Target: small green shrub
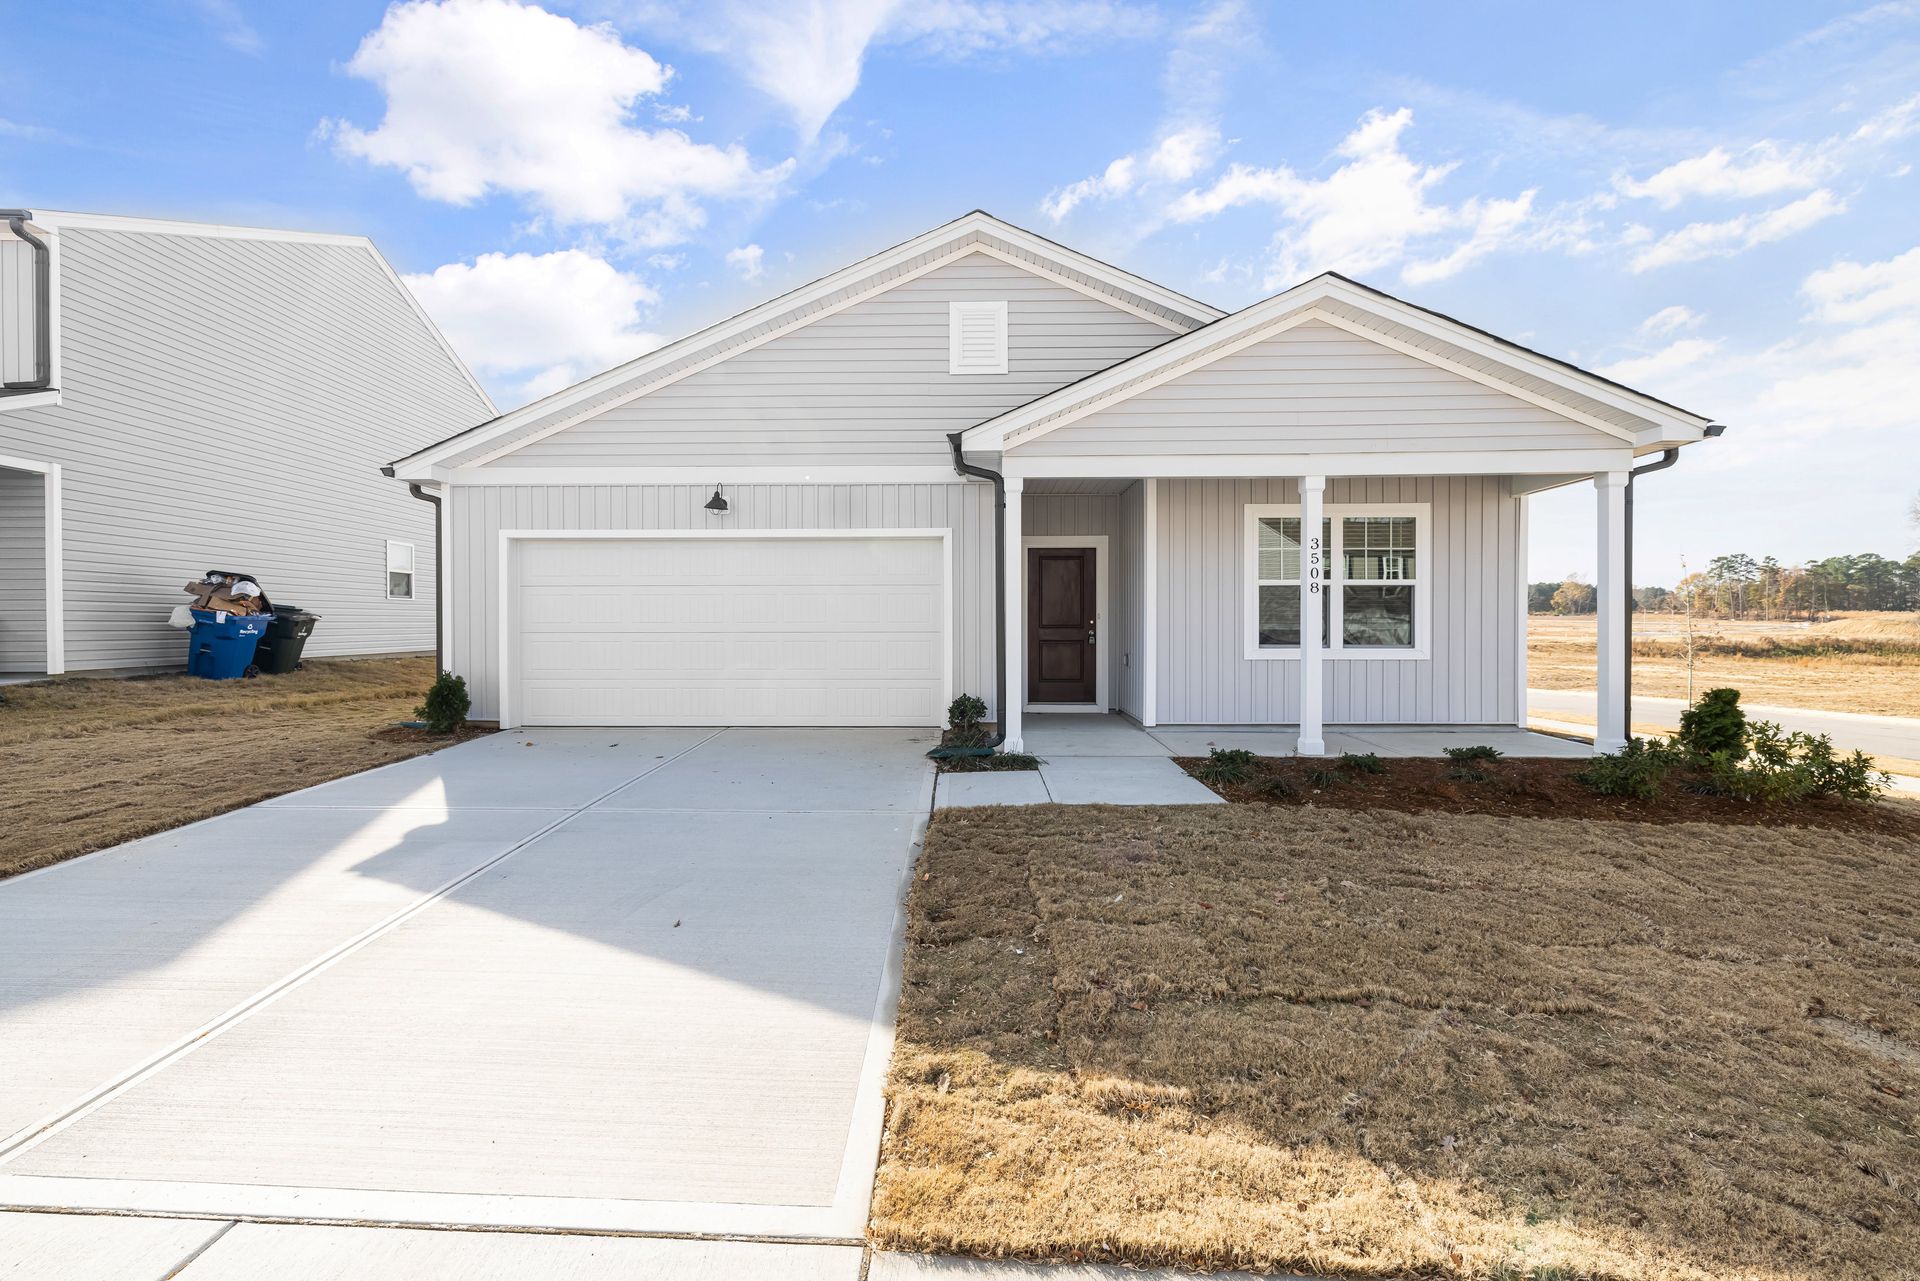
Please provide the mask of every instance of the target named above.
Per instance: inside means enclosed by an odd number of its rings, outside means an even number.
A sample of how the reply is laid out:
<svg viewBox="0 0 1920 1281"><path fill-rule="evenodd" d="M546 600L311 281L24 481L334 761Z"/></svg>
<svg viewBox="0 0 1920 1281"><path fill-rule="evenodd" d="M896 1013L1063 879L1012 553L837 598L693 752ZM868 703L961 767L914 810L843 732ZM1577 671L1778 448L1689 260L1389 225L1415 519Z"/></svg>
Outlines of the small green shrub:
<svg viewBox="0 0 1920 1281"><path fill-rule="evenodd" d="M1281 799L1288 799L1298 796L1300 788L1292 779L1280 774L1269 774L1259 780L1257 787L1260 792L1272 798Z"/></svg>
<svg viewBox="0 0 1920 1281"><path fill-rule="evenodd" d="M1252 751L1244 749L1228 749L1212 748L1208 759L1197 768L1196 773L1201 780L1215 786L1241 784L1250 780L1255 773L1257 758Z"/></svg>
<svg viewBox="0 0 1920 1281"><path fill-rule="evenodd" d="M1489 745L1474 745L1463 747L1450 747L1443 749L1446 757L1457 764L1463 764L1475 762L1491 762L1501 760L1504 754L1499 750Z"/></svg>
<svg viewBox="0 0 1920 1281"><path fill-rule="evenodd" d="M428 691L422 705L415 709L415 715L421 719L430 732L438 734L452 734L464 724L471 706L471 700L463 677L442 670Z"/></svg>
<svg viewBox="0 0 1920 1281"><path fill-rule="evenodd" d="M989 737L982 723L988 708L981 698L963 693L954 699L947 710L948 726L946 746L977 747L985 745Z"/></svg>
<svg viewBox="0 0 1920 1281"><path fill-rule="evenodd" d="M1313 789L1321 791L1330 790L1345 783L1347 777L1339 769L1331 766L1322 765L1311 767L1307 773L1307 782Z"/></svg>
<svg viewBox="0 0 1920 1281"><path fill-rule="evenodd" d="M1357 754L1353 753L1343 753L1338 759L1337 763L1340 768L1373 775L1380 775L1386 773L1386 767L1376 753Z"/></svg>
<svg viewBox="0 0 1920 1281"><path fill-rule="evenodd" d="M1682 754L1660 740L1648 741L1633 737L1621 752L1596 756L1574 778L1598 795L1652 799L1657 795L1665 778L1681 761Z"/></svg>
<svg viewBox="0 0 1920 1281"><path fill-rule="evenodd" d="M1477 783L1488 781L1491 775L1474 765L1462 763L1450 766L1446 772L1446 777L1452 781Z"/></svg>
<svg viewBox="0 0 1920 1281"><path fill-rule="evenodd" d="M1698 788L1707 793L1763 803L1788 803L1811 799L1871 801L1891 786L1891 777L1873 767L1871 759L1858 750L1842 757L1835 751L1829 736L1784 731L1772 722L1745 722L1746 753L1720 751L1707 758Z"/></svg>
<svg viewBox="0 0 1920 1281"><path fill-rule="evenodd" d="M1747 750L1748 724L1745 713L1739 706L1740 692L1730 688L1718 688L1705 692L1694 706L1682 712L1676 743L1691 756L1703 760L1722 754L1729 754L1737 758Z"/></svg>

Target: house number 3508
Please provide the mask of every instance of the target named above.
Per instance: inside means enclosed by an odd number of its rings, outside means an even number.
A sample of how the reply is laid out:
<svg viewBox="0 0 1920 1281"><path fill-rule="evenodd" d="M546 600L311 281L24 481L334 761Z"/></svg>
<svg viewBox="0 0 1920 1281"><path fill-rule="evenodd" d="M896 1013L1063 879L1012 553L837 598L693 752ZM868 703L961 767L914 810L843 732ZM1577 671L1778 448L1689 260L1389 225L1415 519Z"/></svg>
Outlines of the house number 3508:
<svg viewBox="0 0 1920 1281"><path fill-rule="evenodd" d="M1317 594L1321 591L1322 569L1322 540L1318 537L1311 537L1307 543L1308 555L1307 559L1308 569L1307 576L1310 594Z"/></svg>

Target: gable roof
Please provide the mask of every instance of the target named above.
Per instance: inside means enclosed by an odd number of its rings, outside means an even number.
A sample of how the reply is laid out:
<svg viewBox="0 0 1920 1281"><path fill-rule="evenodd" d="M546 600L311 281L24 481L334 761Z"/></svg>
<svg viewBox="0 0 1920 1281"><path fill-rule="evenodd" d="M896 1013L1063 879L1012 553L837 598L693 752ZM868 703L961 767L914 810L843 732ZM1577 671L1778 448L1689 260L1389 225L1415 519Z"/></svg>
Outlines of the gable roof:
<svg viewBox="0 0 1920 1281"><path fill-rule="evenodd" d="M691 335L393 462L392 473L408 480L434 479L445 468L487 461L643 394L972 252L985 253L1150 320L1179 335L1222 318L1222 311L977 210Z"/></svg>
<svg viewBox="0 0 1920 1281"><path fill-rule="evenodd" d="M1253 305L1084 378L971 428L963 436L964 447L973 451L1012 450L1072 421L1309 319L1323 321L1605 432L1642 450L1700 440L1713 420L1332 272L1327 272Z"/></svg>
<svg viewBox="0 0 1920 1281"><path fill-rule="evenodd" d="M30 223L57 233L63 229L140 234L173 235L228 240L243 240L333 246L367 253L481 402L485 413L495 415L499 411L489 394L370 238L360 235L299 231L132 216L41 210L33 210Z"/></svg>

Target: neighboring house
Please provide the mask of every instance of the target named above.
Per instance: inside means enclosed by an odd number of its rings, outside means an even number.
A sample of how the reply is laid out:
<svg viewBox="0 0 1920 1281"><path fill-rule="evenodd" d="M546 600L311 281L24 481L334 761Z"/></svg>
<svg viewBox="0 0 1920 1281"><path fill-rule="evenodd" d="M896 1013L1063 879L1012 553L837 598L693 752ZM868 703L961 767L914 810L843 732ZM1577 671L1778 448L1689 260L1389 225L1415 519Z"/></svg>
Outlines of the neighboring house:
<svg viewBox="0 0 1920 1281"><path fill-rule="evenodd" d="M94 215L0 210L0 473L0 674L105 671L184 666L186 638L165 622L185 583L212 568L257 574L271 599L323 615L307 651L313 655L429 651L435 646L434 507L379 477L380 462L496 414L491 402L368 239Z"/></svg>
<svg viewBox="0 0 1920 1281"><path fill-rule="evenodd" d="M1322 724L1513 725L1525 723L1526 495L1577 481L1597 485L1603 747L1623 739L1625 486L1636 460L1716 433L1709 420L1331 274L1230 315L977 212L639 359L396 461L392 474L439 490L449 503L449 665L468 679L478 715L513 724L937 724L954 693L986 696L1016 748L1025 710L1120 711L1146 724L1299 724L1303 751L1322 751ZM1004 476L1004 539L996 552L996 492ZM998 706L1001 649L1012 694Z"/></svg>

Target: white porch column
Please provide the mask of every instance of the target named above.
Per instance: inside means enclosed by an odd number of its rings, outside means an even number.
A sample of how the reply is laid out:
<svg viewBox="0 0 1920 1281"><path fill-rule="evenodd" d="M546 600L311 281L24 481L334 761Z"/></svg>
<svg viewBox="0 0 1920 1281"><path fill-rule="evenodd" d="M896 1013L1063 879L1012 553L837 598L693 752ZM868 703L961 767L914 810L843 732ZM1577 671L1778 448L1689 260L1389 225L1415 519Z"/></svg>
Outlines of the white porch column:
<svg viewBox="0 0 1920 1281"><path fill-rule="evenodd" d="M1143 478L1142 590L1143 598L1139 607L1142 626L1139 649L1141 696L1141 723L1148 728L1157 727L1158 570L1159 543L1158 536L1158 478Z"/></svg>
<svg viewBox="0 0 1920 1281"><path fill-rule="evenodd" d="M1022 715L1027 686L1024 647L1025 632L1023 578L1024 558L1022 502L1023 479L1008 476L1004 481L1004 518L1005 558L1001 573L1005 605L1006 706L999 709L1000 721L1004 734L1003 751L1013 753L1022 752Z"/></svg>
<svg viewBox="0 0 1920 1281"><path fill-rule="evenodd" d="M1595 475L1596 497L1597 561L1596 601L1597 613L1597 705L1596 750L1605 753L1617 752L1626 746L1629 730L1624 700L1626 672L1625 627L1630 588L1626 580L1625 535L1627 473L1609 472Z"/></svg>
<svg viewBox="0 0 1920 1281"><path fill-rule="evenodd" d="M1302 756L1324 756L1326 752L1323 723L1322 636L1323 599L1329 580L1326 560L1329 553L1322 536L1325 476L1307 476L1300 479L1301 554L1299 696L1299 734L1296 752Z"/></svg>

